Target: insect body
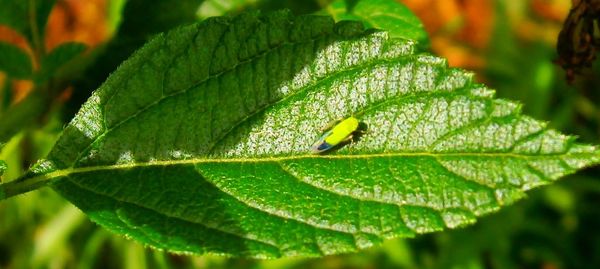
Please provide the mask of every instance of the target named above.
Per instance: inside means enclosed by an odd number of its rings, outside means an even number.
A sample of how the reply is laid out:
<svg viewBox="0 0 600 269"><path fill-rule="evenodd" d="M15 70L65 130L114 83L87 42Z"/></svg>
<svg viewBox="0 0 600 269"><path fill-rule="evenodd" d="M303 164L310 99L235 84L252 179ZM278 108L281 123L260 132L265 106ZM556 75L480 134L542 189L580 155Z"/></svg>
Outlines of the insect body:
<svg viewBox="0 0 600 269"><path fill-rule="evenodd" d="M328 150L334 147L340 143L347 140L351 138L353 133L358 130L359 124L359 120L353 117L349 117L339 122L334 126L328 130L313 144L312 151L315 153L320 153Z"/></svg>

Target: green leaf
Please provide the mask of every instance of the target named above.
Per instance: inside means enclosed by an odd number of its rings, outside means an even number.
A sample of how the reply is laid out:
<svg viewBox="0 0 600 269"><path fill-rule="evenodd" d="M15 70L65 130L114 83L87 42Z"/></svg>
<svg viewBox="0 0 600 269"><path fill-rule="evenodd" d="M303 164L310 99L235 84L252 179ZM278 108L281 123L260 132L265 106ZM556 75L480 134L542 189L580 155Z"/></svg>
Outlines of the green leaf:
<svg viewBox="0 0 600 269"><path fill-rule="evenodd" d="M7 168L6 162L2 160L0 160L0 184L2 181L2 176L4 172ZM3 190L0 187L0 200L4 199L5 195ZM0 143L0 149L4 146L2 145L4 144Z"/></svg>
<svg viewBox="0 0 600 269"><path fill-rule="evenodd" d="M261 14L247 13L234 18L214 18L159 35L121 65L91 97L66 129L48 157L30 170L30 176L2 186L8 197L25 189L33 189L52 179L52 187L107 229L160 249L181 253L220 253L247 257L316 256L356 251L395 237L406 237L463 226L524 196L525 192L600 161L600 154L596 148L574 143L572 138L546 128L545 124L520 114L520 105L493 97L493 91L473 82L471 74L447 67L446 60L416 52L415 42L391 37L385 32L361 31L362 23L335 23L330 18L317 16L293 17L285 13ZM360 119L367 132L351 144L322 156L311 154L310 148L328 121L351 115Z"/></svg>
<svg viewBox="0 0 600 269"><path fill-rule="evenodd" d="M15 46L11 44L3 42L0 42L0 71L6 72L11 78L24 79L31 77L32 69L31 60L29 56L26 52Z"/></svg>
<svg viewBox="0 0 600 269"><path fill-rule="evenodd" d="M243 11L254 10L268 11L289 10L295 14L307 14L314 13L322 8L321 2L330 2L329 0L325 1L317 0L300 1L294 0L207 0L202 3L198 9L197 16L202 20L212 16L237 15Z"/></svg>
<svg viewBox="0 0 600 269"><path fill-rule="evenodd" d="M2 160L0 160L0 176L2 176L4 172L7 168L7 167L6 163ZM4 145L0 143L0 150L3 146Z"/></svg>
<svg viewBox="0 0 600 269"><path fill-rule="evenodd" d="M71 42L68 42L61 44L55 48L42 60L41 69L38 75L38 80L44 81L53 76L58 75L57 73L60 69L73 60L82 53L84 52L87 46L83 43Z"/></svg>
<svg viewBox="0 0 600 269"><path fill-rule="evenodd" d="M43 37L45 28L49 14L56 1L57 0L0 0L0 24L9 26L26 37L33 42L36 34L39 37Z"/></svg>
<svg viewBox="0 0 600 269"><path fill-rule="evenodd" d="M197 14L200 19L204 19L215 16L221 16L233 12L238 11L246 7L255 5L261 0L205 0L200 6L198 10Z"/></svg>
<svg viewBox="0 0 600 269"><path fill-rule="evenodd" d="M393 0L335 0L323 10L328 14L334 17L335 21L346 20L358 20L363 22L366 27L387 30L391 38L400 38L418 41L420 47L428 47L429 43L428 36L421 21L405 6L397 1Z"/></svg>
<svg viewBox="0 0 600 269"><path fill-rule="evenodd" d="M0 24L8 26L19 32L25 36L29 35L29 20L28 13L29 1L17 0L0 0L0 6L3 8L0 8Z"/></svg>

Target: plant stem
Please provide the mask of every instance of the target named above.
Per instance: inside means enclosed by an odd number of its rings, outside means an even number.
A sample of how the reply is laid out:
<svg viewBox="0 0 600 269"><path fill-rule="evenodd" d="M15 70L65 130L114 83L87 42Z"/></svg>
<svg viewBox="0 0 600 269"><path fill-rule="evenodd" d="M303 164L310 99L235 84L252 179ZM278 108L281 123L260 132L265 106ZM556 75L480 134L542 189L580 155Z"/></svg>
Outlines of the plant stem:
<svg viewBox="0 0 600 269"><path fill-rule="evenodd" d="M0 184L0 201L17 195L22 194L38 189L47 185L50 181L48 177L44 176L36 176L34 177L26 177Z"/></svg>
<svg viewBox="0 0 600 269"><path fill-rule="evenodd" d="M36 0L29 0L29 21L33 46L34 57L36 62L40 63L39 62L44 56L45 52L44 45L41 40L40 33L37 23Z"/></svg>

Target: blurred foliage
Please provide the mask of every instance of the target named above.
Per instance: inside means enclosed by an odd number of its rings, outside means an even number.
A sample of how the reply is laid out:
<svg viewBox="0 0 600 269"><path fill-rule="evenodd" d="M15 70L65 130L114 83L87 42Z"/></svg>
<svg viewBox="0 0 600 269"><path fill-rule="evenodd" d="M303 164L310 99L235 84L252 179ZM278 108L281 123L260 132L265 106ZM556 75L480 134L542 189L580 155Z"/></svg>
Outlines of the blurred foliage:
<svg viewBox="0 0 600 269"><path fill-rule="evenodd" d="M0 268L293 268L600 268L600 188L600 168L593 168L558 182L552 186L532 191L528 199L483 218L475 225L462 229L422 236L407 240L390 240L383 245L360 253L332 256L320 259L286 259L263 261L210 256L190 257L173 255L145 248L136 243L111 234L92 223L78 210L47 188L0 203ZM431 48L435 53L448 58L451 65L474 70L481 81L496 89L498 96L523 101L525 113L548 121L551 126L566 133L580 135L582 142L599 143L600 125L600 67L596 62L594 68L568 85L563 71L552 63L558 56L554 48L560 29L571 5L570 0L532 0L520 1L498 0L403 0L423 21L430 34ZM50 86L58 93L43 115L1 147L0 158L9 166L2 176L3 182L15 179L28 167L48 152L65 124L93 89L126 57L153 34L187 22L211 15L234 14L247 9L271 10L288 7L296 14L316 12L330 2L322 0L304 1L247 0L197 1L173 10L167 5L142 5L143 1L103 0L58 0L50 15L45 32L45 49L49 50L67 41L81 42L88 46L88 53L96 59L75 84L54 83ZM0 73L0 116L30 93L33 87L31 81L18 80ZM26 26L21 25L17 32L0 26L0 41L11 43L25 51L33 59L33 69L39 68L29 34L19 34ZM105 51L121 50L114 56Z"/></svg>
<svg viewBox="0 0 600 269"><path fill-rule="evenodd" d="M420 49L427 49L429 45L428 35L420 19L413 14L406 6L391 0L358 0L352 1L340 0L336 0L327 5L319 14L332 16L335 21L351 20L362 21L365 28L385 29L391 38L397 38L408 39L417 41Z"/></svg>

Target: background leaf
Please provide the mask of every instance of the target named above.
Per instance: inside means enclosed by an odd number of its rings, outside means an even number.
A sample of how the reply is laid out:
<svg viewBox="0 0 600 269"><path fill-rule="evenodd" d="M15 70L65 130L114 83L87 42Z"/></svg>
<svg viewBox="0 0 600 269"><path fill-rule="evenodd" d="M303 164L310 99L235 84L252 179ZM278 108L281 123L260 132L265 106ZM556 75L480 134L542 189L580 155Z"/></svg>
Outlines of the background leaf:
<svg viewBox="0 0 600 269"><path fill-rule="evenodd" d="M27 13L28 9L28 5L29 1L9 0L0 0L0 4L3 8L0 11L0 24L6 25L10 27L19 32L25 36L28 34L28 22L29 22Z"/></svg>
<svg viewBox="0 0 600 269"><path fill-rule="evenodd" d="M86 45L81 43L73 42L67 42L61 44L52 50L42 61L41 70L38 76L38 80L44 81L48 79L52 76L59 76L57 73L61 67L73 60L78 56L85 51Z"/></svg>
<svg viewBox="0 0 600 269"><path fill-rule="evenodd" d="M104 227L161 249L184 253L222 253L254 257L315 256L352 251L376 244L387 238L410 236L474 223L475 217L490 213L523 196L523 192L600 161L600 156L594 147L576 144L571 139L520 113L519 105L503 100L492 99L493 92L473 82L470 74L447 68L444 60L425 54L417 54L413 41L390 38L386 32L361 32L360 23L345 22L334 26L332 19L314 16L293 18L280 12L265 17L251 12L232 19L217 18L159 35L124 63L90 99L66 129L47 159L33 168L34 180L58 178L53 187ZM352 114L360 118L369 131L356 142L328 155L310 155L310 147L327 121Z"/></svg>
<svg viewBox="0 0 600 269"><path fill-rule="evenodd" d="M21 33L32 42L34 43L34 35L38 34L43 37L48 16L56 0L0 0L0 24L6 25Z"/></svg>
<svg viewBox="0 0 600 269"><path fill-rule="evenodd" d="M11 44L3 42L0 42L0 71L6 72L10 76L14 78L21 79L25 79L31 76L32 70L31 60L29 56L21 49Z"/></svg>
<svg viewBox="0 0 600 269"><path fill-rule="evenodd" d="M7 168L7 167L6 163L2 160L0 160L0 176L2 175ZM0 144L0 150L3 146L3 144Z"/></svg>
<svg viewBox="0 0 600 269"><path fill-rule="evenodd" d="M369 28L385 29L392 38L400 38L418 41L420 47L427 48L429 45L428 35L421 21L405 6L394 0L335 0L323 10L334 18L336 21L345 20L357 20L361 21Z"/></svg>
<svg viewBox="0 0 600 269"><path fill-rule="evenodd" d="M218 16L222 16L234 12L238 12L244 8L249 6L253 6L262 1L258 0L205 0L200 6L197 14L200 19L205 19L211 17Z"/></svg>
<svg viewBox="0 0 600 269"><path fill-rule="evenodd" d="M0 184L3 180L2 179L2 175L3 175L5 170L7 169L7 165L5 161L1 160L0 161ZM0 189L0 199L4 199L5 195L3 191L3 190ZM4 146L2 145L4 144L0 143L0 149Z"/></svg>
<svg viewBox="0 0 600 269"><path fill-rule="evenodd" d="M196 15L202 20L212 16L236 15L244 11L252 10L267 11L290 10L293 14L298 15L312 14L320 10L330 2L329 0L308 0L304 1L286 0L205 0L200 6Z"/></svg>

